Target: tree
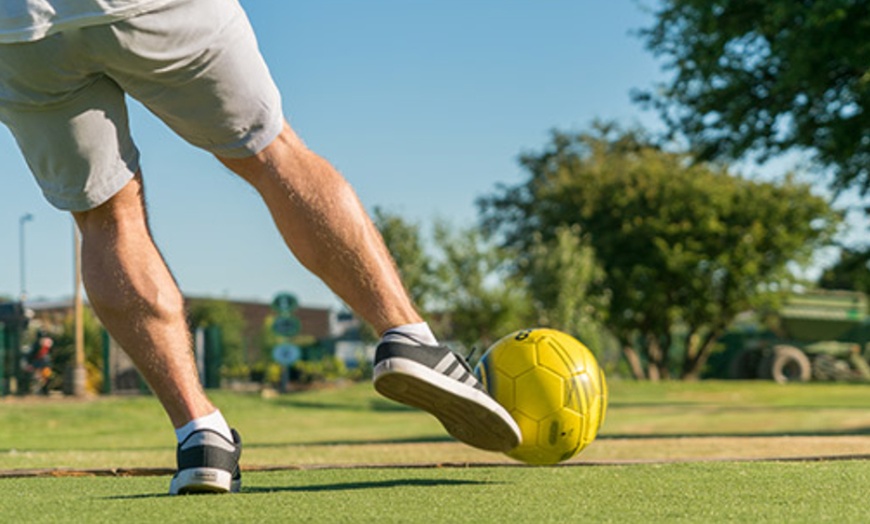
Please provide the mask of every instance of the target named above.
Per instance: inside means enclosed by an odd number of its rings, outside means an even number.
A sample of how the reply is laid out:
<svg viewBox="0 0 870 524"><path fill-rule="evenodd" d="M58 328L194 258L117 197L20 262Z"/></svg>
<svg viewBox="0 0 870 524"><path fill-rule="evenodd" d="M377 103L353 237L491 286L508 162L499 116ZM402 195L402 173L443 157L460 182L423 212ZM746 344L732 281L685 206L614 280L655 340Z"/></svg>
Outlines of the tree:
<svg viewBox="0 0 870 524"><path fill-rule="evenodd" d="M393 257L402 280L413 302L419 307L425 309L431 300L435 287L431 262L424 249L419 224L410 223L399 216L385 211L376 207L373 214L374 222L384 239L385 243Z"/></svg>
<svg viewBox="0 0 870 524"><path fill-rule="evenodd" d="M607 295L607 325L619 342L636 377L668 378L674 347L682 350L679 372L685 378L697 378L717 339L736 314L772 300L794 280L790 264L807 264L816 248L830 240L840 219L825 200L812 194L809 186L787 178L780 183L758 182L731 175L724 167L698 163L690 155L664 151L639 130L622 131L612 125L598 124L591 132L575 134L553 133L552 143L540 153L523 155L520 162L530 176L527 181L511 187L500 186L494 195L479 200L485 230L500 235L504 245L520 254L531 253L536 233L546 241L556 237L560 228L577 226L584 232L605 275L603 285Z"/></svg>
<svg viewBox="0 0 870 524"><path fill-rule="evenodd" d="M449 337L468 346L475 346L484 349L503 336L529 325L533 317L531 305L524 282L513 274L509 262L514 257L510 252L486 240L477 228L455 230L443 222L435 226L435 242L444 257L435 265L439 286L438 291L439 301L444 318L443 327Z"/></svg>
<svg viewBox="0 0 870 524"><path fill-rule="evenodd" d="M581 233L580 227L576 225L556 227L554 238L546 242L540 232L534 232L527 258L522 258L522 266L518 269L528 288L528 292L537 317L537 325L552 327L568 333L579 339L597 355L602 353L601 327L602 315L607 304L606 296L600 289L605 274L597 261L588 236Z"/></svg>
<svg viewBox="0 0 870 524"><path fill-rule="evenodd" d="M741 158L756 153L763 159L790 149L809 150L821 166L833 168L835 189L857 187L864 196L870 191L870 37L870 3L866 0L664 0L655 14L657 22L641 33L649 50L666 60L665 69L674 72L670 80L656 88L655 94L643 93L636 98L657 108L672 131L685 135L701 160Z"/></svg>
<svg viewBox="0 0 870 524"><path fill-rule="evenodd" d="M221 329L222 365L227 368L234 368L245 364L245 349L244 332L246 324L244 317L237 307L226 300L212 299L194 299L189 303L188 320L192 329L217 326Z"/></svg>
<svg viewBox="0 0 870 524"><path fill-rule="evenodd" d="M840 258L837 263L824 271L819 280L820 287L827 289L840 289L860 291L870 296L870 249L843 249L840 254Z"/></svg>

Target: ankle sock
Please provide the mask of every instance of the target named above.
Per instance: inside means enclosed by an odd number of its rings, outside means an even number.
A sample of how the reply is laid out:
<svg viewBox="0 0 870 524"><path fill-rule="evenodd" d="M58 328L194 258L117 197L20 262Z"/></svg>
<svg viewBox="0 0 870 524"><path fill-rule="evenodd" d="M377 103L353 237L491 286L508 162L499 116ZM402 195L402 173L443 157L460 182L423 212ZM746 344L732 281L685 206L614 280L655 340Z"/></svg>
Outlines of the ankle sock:
<svg viewBox="0 0 870 524"><path fill-rule="evenodd" d="M420 322L422 323L407 324L388 329L382 335L381 342L400 342L413 345L418 345L437 346L438 342L427 322Z"/></svg>
<svg viewBox="0 0 870 524"><path fill-rule="evenodd" d="M179 443L183 442L189 435L196 431L203 429L209 429L221 435L232 443L233 439L229 426L219 410L216 410L208 415L194 419L183 426L175 430L176 436Z"/></svg>

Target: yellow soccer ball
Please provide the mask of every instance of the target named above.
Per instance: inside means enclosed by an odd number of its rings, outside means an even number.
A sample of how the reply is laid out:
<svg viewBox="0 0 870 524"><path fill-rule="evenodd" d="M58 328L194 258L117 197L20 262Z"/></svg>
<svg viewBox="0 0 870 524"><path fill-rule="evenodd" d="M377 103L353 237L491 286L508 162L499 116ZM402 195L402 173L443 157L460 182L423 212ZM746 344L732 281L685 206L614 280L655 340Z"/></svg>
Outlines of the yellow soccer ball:
<svg viewBox="0 0 870 524"><path fill-rule="evenodd" d="M572 458L594 440L605 418L607 403L607 388L604 375L591 351L578 340L567 334L553 329L538 328L518 331L503 338L488 349L475 368L475 372L492 397L508 410L521 429L523 443L506 455L529 464L542 465L555 464Z"/></svg>

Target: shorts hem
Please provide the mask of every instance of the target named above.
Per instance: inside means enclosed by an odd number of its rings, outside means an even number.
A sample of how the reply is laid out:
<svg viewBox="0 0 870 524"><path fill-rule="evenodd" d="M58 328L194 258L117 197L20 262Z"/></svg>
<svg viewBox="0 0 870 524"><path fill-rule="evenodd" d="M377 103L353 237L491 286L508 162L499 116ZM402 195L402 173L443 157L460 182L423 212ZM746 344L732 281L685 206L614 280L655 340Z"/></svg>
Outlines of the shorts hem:
<svg viewBox="0 0 870 524"><path fill-rule="evenodd" d="M211 153L218 157L227 158L245 158L253 156L259 153L271 144L280 134L283 129L284 123L283 116L276 119L268 126L258 131L231 145L219 147L212 146L205 148Z"/></svg>
<svg viewBox="0 0 870 524"><path fill-rule="evenodd" d="M85 191L72 196L66 196L62 194L52 194L44 191L43 195L52 206L62 211L75 212L84 212L92 210L104 204L116 195L133 179L140 168L138 151L134 157L124 162L121 173L112 177L108 184L101 187L99 191Z"/></svg>

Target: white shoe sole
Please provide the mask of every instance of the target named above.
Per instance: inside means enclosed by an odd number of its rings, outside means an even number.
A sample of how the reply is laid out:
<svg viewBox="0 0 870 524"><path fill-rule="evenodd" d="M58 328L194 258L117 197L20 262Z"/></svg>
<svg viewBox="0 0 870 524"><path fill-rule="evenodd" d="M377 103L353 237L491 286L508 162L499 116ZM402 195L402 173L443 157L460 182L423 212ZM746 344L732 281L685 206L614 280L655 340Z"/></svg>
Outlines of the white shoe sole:
<svg viewBox="0 0 870 524"><path fill-rule="evenodd" d="M190 468L180 471L172 479L169 493L172 495L202 493L231 493L238 492L241 486L241 479L233 481L231 473L225 470L213 468L202 467L200 468Z"/></svg>
<svg viewBox="0 0 870 524"><path fill-rule="evenodd" d="M374 370L374 387L381 394L390 399L427 411L438 419L450 435L467 444L484 450L505 452L517 447L521 441L521 432L515 421L504 408L484 392L443 375L429 367L409 359L394 357L379 362Z"/></svg>

